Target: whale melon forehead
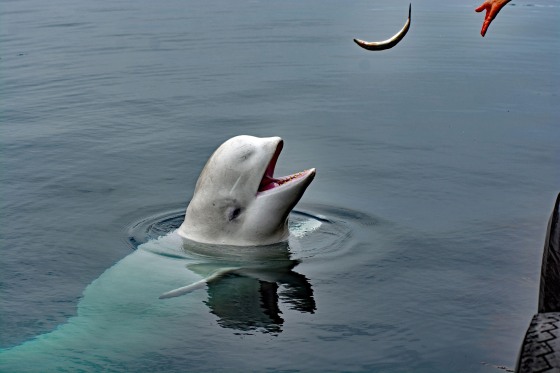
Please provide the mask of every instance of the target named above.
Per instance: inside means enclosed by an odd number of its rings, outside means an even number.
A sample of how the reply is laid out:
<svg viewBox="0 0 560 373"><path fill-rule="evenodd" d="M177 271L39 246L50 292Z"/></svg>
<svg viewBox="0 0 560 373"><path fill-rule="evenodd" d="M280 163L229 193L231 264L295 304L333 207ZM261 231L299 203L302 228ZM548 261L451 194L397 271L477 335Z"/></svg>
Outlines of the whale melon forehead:
<svg viewBox="0 0 560 373"><path fill-rule="evenodd" d="M269 157L269 153L273 151L276 144L280 139L276 137L266 138L259 138L251 136L241 135L230 139L223 143L214 153L208 162L222 163L230 167L237 164L243 167L242 165L246 162L256 161L267 162Z"/></svg>
<svg viewBox="0 0 560 373"><path fill-rule="evenodd" d="M219 147L212 155L206 164L197 182L195 194L204 190L208 192L214 192L218 189L237 188L240 192L255 188L248 188L246 184L256 183L256 187L274 151L279 138L259 138L251 136L243 135L228 140Z"/></svg>

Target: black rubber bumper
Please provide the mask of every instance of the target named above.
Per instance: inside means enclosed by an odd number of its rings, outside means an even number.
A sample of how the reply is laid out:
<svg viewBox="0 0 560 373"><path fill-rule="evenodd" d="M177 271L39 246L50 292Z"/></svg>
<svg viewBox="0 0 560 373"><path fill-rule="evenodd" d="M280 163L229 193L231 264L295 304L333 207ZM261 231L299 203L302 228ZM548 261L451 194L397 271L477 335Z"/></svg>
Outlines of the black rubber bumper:
<svg viewBox="0 0 560 373"><path fill-rule="evenodd" d="M539 313L534 316L528 329L519 355L516 371L520 373L553 372L560 372L560 312L554 312L550 313Z"/></svg>
<svg viewBox="0 0 560 373"><path fill-rule="evenodd" d="M516 373L536 373L540 372L547 373L560 373L560 193L556 201L548 226L545 242L541 272L538 313L533 317L522 344L516 367Z"/></svg>

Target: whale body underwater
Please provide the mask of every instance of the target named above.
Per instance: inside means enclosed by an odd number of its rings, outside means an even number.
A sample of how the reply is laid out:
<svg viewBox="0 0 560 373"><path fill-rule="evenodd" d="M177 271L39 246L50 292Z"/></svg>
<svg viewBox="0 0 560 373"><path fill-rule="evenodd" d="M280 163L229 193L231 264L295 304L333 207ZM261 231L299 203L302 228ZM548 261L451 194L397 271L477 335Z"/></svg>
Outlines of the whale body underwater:
<svg viewBox="0 0 560 373"><path fill-rule="evenodd" d="M141 359L158 350L160 354L175 343L169 335L193 333L186 324L183 331L178 330L189 318L202 317L238 331L260 330L270 333L279 332L283 321L277 304L278 298L285 299L289 308L299 312L314 313L315 307L311 286L305 276L292 270L300 263L290 257L288 216L315 176L315 168L282 177L274 176L275 167L284 143L279 137L264 138L237 136L225 142L212 155L201 172L192 198L187 208L183 224L173 232L142 244L133 252L108 269L85 289L77 307L77 314L51 332L40 335L20 345L0 350L0 372L88 371L121 371L140 363ZM180 296L205 287L207 292L195 292L188 296ZM277 294L280 285L285 291ZM305 227L298 233L305 234ZM211 312L204 311L207 305Z"/></svg>

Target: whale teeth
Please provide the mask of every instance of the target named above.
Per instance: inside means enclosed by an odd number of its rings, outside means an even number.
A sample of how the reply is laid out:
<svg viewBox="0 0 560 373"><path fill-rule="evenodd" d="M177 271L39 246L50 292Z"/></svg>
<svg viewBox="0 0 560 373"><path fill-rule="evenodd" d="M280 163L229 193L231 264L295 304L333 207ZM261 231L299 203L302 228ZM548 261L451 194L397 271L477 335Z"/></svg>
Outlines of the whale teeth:
<svg viewBox="0 0 560 373"><path fill-rule="evenodd" d="M284 184L288 182L298 178L304 175L306 171L302 171L288 176L280 179L278 179L277 184L280 185Z"/></svg>
<svg viewBox="0 0 560 373"><path fill-rule="evenodd" d="M280 178L275 178L271 176L267 175L264 176L259 187L259 192L264 192L268 190L276 188L299 178L306 175L309 170L305 170L291 175Z"/></svg>

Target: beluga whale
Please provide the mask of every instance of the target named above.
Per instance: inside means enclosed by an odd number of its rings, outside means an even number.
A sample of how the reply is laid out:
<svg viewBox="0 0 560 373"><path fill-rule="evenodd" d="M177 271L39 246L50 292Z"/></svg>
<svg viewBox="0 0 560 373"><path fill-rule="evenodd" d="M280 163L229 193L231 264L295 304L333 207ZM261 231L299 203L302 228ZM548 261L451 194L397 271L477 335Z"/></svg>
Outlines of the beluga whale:
<svg viewBox="0 0 560 373"><path fill-rule="evenodd" d="M193 241L209 244L243 246L266 245L286 241L289 235L287 220L290 213L314 178L317 171L313 168L282 177L275 177L274 173L277 161L283 147L283 140L279 137L260 138L243 135L229 139L214 152L204 167L196 184L194 194L187 208L184 221L178 230L180 236Z"/></svg>
<svg viewBox="0 0 560 373"><path fill-rule="evenodd" d="M409 9L408 18L406 22L402 29L389 39L381 41L375 42L370 42L359 39L354 39L354 42L359 46L367 50L374 51L379 51L388 49L392 48L398 44L405 36L409 30L411 21L411 4L409 4Z"/></svg>
<svg viewBox="0 0 560 373"><path fill-rule="evenodd" d="M278 137L260 138L249 136L237 136L225 142L213 153L202 170L183 220L180 213L175 214L174 225L162 234L139 242L131 253L106 270L85 289L77 305L76 314L50 332L39 335L19 345L0 349L0 372L109 371L153 371L161 368L161 361L177 361L177 351L184 351L186 345L195 356L212 353L204 344L194 343L211 335L233 338L240 333L280 333L291 312L313 314L316 308L312 286L306 276L295 271L301 260L293 258L293 246L316 229L317 220L309 220L310 226L298 223L296 229L288 225L288 216L316 175L314 168L281 177L275 175L275 167L283 147L283 140ZM222 331L235 330L229 334Z"/></svg>

